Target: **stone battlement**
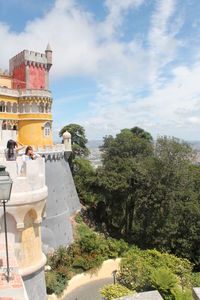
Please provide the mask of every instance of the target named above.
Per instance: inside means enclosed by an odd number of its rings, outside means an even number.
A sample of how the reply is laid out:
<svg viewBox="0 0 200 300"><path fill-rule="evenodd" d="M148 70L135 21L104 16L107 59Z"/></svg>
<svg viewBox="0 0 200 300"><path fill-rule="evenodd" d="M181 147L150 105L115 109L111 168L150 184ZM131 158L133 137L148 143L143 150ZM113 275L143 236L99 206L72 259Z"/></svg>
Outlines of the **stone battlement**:
<svg viewBox="0 0 200 300"><path fill-rule="evenodd" d="M47 197L47 188L45 184L45 163L43 158L31 161L22 162L22 157L18 157L16 161L4 161L2 164L6 166L6 170L8 171L13 182L11 198L7 205L9 206L18 203L18 204L27 203L31 203L36 202Z"/></svg>
<svg viewBox="0 0 200 300"><path fill-rule="evenodd" d="M44 65L44 67L46 67L48 62L47 59L46 54L41 53L27 50L23 50L23 51L17 54L17 55L10 59L9 64L9 70L11 75L13 72L14 67L17 67L26 64L31 63L35 63L40 65Z"/></svg>

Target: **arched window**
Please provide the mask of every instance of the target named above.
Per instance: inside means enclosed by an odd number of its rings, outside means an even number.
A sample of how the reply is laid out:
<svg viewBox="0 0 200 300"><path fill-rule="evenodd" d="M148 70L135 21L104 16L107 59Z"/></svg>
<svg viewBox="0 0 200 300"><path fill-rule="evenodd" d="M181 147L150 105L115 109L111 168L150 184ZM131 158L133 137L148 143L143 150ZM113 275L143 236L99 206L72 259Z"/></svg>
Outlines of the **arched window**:
<svg viewBox="0 0 200 300"><path fill-rule="evenodd" d="M49 107L48 103L46 103L45 108L45 112L48 113L49 111Z"/></svg>
<svg viewBox="0 0 200 300"><path fill-rule="evenodd" d="M30 105L27 101L25 104L25 112L28 113L30 112Z"/></svg>
<svg viewBox="0 0 200 300"><path fill-rule="evenodd" d="M39 111L40 113L44 113L44 104L41 102L40 101L39 107Z"/></svg>
<svg viewBox="0 0 200 300"><path fill-rule="evenodd" d="M6 112L10 113L11 111L11 104L12 103L8 102L6 104Z"/></svg>
<svg viewBox="0 0 200 300"><path fill-rule="evenodd" d="M15 113L17 113L17 103L14 103L12 108L12 112Z"/></svg>
<svg viewBox="0 0 200 300"><path fill-rule="evenodd" d="M32 102L31 109L31 110L33 113L37 113L39 109L38 110L38 106L36 102Z"/></svg>
<svg viewBox="0 0 200 300"><path fill-rule="evenodd" d="M5 103L6 102L2 101L0 103L0 112L5 112Z"/></svg>
<svg viewBox="0 0 200 300"><path fill-rule="evenodd" d="M19 106L19 112L22 113L24 112L24 108L22 103L20 103Z"/></svg>
<svg viewBox="0 0 200 300"><path fill-rule="evenodd" d="M46 122L43 127L43 131L44 137L49 137L51 134L51 123L50 122Z"/></svg>

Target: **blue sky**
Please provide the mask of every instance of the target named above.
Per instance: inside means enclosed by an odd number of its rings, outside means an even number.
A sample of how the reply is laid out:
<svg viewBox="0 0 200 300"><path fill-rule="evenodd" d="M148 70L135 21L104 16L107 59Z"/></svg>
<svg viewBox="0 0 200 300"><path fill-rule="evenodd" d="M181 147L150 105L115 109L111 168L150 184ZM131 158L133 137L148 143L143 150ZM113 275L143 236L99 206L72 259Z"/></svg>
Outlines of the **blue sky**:
<svg viewBox="0 0 200 300"><path fill-rule="evenodd" d="M114 135L124 128L139 126L150 132L154 138L160 135L169 135L188 140L199 140L200 114L200 0L194 0L50 0L0 0L0 67L4 69L8 68L8 62L10 57L25 49L44 52L48 41L53 49L53 64L50 76L53 97L54 135L56 140L59 129L70 123L77 123L84 126L88 139L99 139L108 134Z"/></svg>

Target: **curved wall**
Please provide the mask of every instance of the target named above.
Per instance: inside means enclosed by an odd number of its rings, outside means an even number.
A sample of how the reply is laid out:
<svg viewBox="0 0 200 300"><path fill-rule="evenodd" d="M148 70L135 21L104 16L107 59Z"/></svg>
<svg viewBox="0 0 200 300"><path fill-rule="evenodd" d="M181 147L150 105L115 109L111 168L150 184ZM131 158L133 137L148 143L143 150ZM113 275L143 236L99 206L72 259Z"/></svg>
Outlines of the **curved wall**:
<svg viewBox="0 0 200 300"><path fill-rule="evenodd" d="M53 156L54 157L47 156L45 165L46 169L46 184L48 188L48 196L46 206L46 219L43 221L41 229L43 246L43 250L45 253L49 252L51 248L57 249L60 246L66 246L71 244L73 240L73 236L71 222L70 217L74 215L80 208L80 204L72 176L69 166L67 158L63 155Z"/></svg>
<svg viewBox="0 0 200 300"><path fill-rule="evenodd" d="M45 277L44 268L42 268L36 272L29 275L25 276L22 277L24 282L25 287L28 294L28 299L31 300L42 300L46 299L46 291L45 286L46 288Z"/></svg>

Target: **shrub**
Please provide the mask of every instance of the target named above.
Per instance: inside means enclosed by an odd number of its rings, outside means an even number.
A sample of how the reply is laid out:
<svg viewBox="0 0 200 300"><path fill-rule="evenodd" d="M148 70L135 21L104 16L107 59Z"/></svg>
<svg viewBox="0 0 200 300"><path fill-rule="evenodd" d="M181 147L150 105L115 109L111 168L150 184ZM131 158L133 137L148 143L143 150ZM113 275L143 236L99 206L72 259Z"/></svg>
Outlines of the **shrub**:
<svg viewBox="0 0 200 300"><path fill-rule="evenodd" d="M49 271L51 272L46 272L45 274L46 286L47 294L51 294L54 293L56 285L56 272L54 271Z"/></svg>
<svg viewBox="0 0 200 300"><path fill-rule="evenodd" d="M192 291L188 289L186 289L183 291L182 291L178 288L177 288L172 291L174 295L176 300L193 300Z"/></svg>
<svg viewBox="0 0 200 300"><path fill-rule="evenodd" d="M102 294L103 299L107 300L111 300L124 296L129 295L134 293L134 291L132 291L125 287L119 284L109 284L111 285L106 285L102 288L100 290L101 296Z"/></svg>
<svg viewBox="0 0 200 300"><path fill-rule="evenodd" d="M80 212L78 212L75 217L75 221L80 224L84 223L83 222L83 219Z"/></svg>
<svg viewBox="0 0 200 300"><path fill-rule="evenodd" d="M124 253L128 251L128 245L123 239L117 240L113 238L108 238L106 241L107 249L106 247L107 253L108 258L115 258L120 257L124 255Z"/></svg>
<svg viewBox="0 0 200 300"><path fill-rule="evenodd" d="M177 276L179 285L183 288L186 287L190 287L191 285L192 264L186 259L180 259L173 255L166 253L161 253L156 250L141 250L136 247L131 247L129 251L125 254L125 258L122 260L121 265L120 271L118 275L118 281L122 284L129 288L137 289L135 290L140 291L149 290L152 286L150 278L151 274L155 269L162 268L170 270L173 274Z"/></svg>
<svg viewBox="0 0 200 300"><path fill-rule="evenodd" d="M56 272L55 270L53 271L52 271L45 273L46 285L47 294L51 294L54 293L57 295L61 294L65 288L67 283L68 277L66 273L65 272L65 276L62 272Z"/></svg>
<svg viewBox="0 0 200 300"><path fill-rule="evenodd" d="M191 277L192 285L195 287L199 287L200 285L200 273L199 272L197 273L192 273Z"/></svg>
<svg viewBox="0 0 200 300"><path fill-rule="evenodd" d="M158 269L152 270L150 277L150 281L153 288L157 289L166 300L170 299L173 300L175 299L175 297L172 291L176 286L178 282L177 277L168 269L162 267Z"/></svg>

